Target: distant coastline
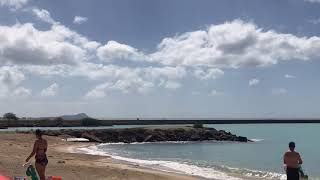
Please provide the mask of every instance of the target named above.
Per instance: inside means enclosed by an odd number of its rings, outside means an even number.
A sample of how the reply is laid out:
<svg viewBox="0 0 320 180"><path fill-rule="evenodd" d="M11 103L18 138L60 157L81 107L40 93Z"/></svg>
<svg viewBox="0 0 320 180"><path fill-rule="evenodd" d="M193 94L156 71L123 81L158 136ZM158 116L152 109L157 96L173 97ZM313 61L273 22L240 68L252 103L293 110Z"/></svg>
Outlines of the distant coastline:
<svg viewBox="0 0 320 180"><path fill-rule="evenodd" d="M98 126L102 126L125 125L170 125L193 124L275 124L298 123L320 123L320 119L231 119L233 118L227 119L190 119L186 118L176 119L138 119L140 120L134 119L118 119L114 120L110 119L106 120L107 119L96 119L90 118L78 119L74 120L70 119L66 120L62 119L51 119L45 118L41 119L40 118L36 119L26 119L12 120L0 119L0 127L4 128L5 127L75 127Z"/></svg>

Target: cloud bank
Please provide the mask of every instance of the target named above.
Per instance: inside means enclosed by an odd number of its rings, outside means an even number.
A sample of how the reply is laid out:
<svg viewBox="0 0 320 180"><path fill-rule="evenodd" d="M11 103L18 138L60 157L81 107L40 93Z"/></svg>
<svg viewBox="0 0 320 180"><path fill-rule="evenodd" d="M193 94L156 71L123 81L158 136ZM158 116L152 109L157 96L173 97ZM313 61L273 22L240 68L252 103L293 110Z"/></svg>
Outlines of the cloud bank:
<svg viewBox="0 0 320 180"><path fill-rule="evenodd" d="M255 78L250 80L249 81L249 86L255 86L259 84L260 82L260 80Z"/></svg>
<svg viewBox="0 0 320 180"><path fill-rule="evenodd" d="M52 97L57 95L59 90L59 85L57 83L53 83L53 84L46 88L41 91L41 96L46 97Z"/></svg>
<svg viewBox="0 0 320 180"><path fill-rule="evenodd" d="M291 34L285 34L272 30L266 30L259 27L254 23L236 19L220 24L210 25L206 29L182 33L172 37L165 37L151 53L147 53L132 46L112 40L105 43L93 41L71 29L54 20L46 9L33 8L32 13L41 20L50 24L50 28L46 30L39 30L32 23L16 24L12 26L0 26L0 73L6 74L5 68L17 69L15 73L19 72L21 77L27 74L46 76L83 77L101 82L87 92L86 97L105 97L108 91L118 91L124 93L147 93L157 88L172 89L177 89L183 86L182 80L189 77L194 77L202 81L211 81L223 76L228 69L266 67L277 64L281 61L303 60L304 61L319 57L320 45L320 37L301 37ZM249 86L257 85L261 80L253 79L249 81ZM2 75L2 83L9 81L7 75ZM20 89L19 94L29 94L26 90ZM0 92L8 91L8 84ZM130 66L123 62L131 62L135 66ZM48 93L42 93L46 95L55 95L55 93ZM20 80L9 80L18 82Z"/></svg>
<svg viewBox="0 0 320 180"><path fill-rule="evenodd" d="M19 9L21 8L28 3L29 0L0 0L0 6L6 6L13 9Z"/></svg>
<svg viewBox="0 0 320 180"><path fill-rule="evenodd" d="M75 16L73 22L73 23L77 24L81 24L87 22L88 18L86 17L79 16Z"/></svg>

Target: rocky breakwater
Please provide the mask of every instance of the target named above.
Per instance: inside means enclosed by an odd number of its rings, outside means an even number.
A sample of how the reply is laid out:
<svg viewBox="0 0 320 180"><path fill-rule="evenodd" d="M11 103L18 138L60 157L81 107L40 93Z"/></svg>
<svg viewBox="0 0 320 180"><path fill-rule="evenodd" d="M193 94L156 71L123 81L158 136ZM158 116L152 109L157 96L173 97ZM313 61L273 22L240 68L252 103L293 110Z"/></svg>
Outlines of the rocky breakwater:
<svg viewBox="0 0 320 180"><path fill-rule="evenodd" d="M88 130L58 130L44 131L44 134L51 136L58 136L69 137L84 138L88 139L92 142L107 143L115 143L122 142L126 143L143 142L152 142L175 141L206 141L210 140L221 141L227 141L248 142L247 137L238 136L226 131L222 130L217 130L213 128L204 128L182 127L156 127L152 128L138 128L116 129L110 129Z"/></svg>

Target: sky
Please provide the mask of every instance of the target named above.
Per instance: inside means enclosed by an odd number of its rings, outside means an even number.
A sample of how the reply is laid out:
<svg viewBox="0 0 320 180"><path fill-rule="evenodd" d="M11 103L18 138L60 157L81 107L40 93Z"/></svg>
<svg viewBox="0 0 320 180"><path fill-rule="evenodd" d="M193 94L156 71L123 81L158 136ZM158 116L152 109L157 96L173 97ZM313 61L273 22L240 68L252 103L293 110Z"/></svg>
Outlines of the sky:
<svg viewBox="0 0 320 180"><path fill-rule="evenodd" d="M86 113L93 117L118 118L153 118L198 118L229 118L313 118L320 117L320 79L320 0L201 0L163 0L159 1L141 0L107 0L103 1L67 0L63 1L45 0L0 0L0 113L13 112L20 116L55 116L65 114Z"/></svg>

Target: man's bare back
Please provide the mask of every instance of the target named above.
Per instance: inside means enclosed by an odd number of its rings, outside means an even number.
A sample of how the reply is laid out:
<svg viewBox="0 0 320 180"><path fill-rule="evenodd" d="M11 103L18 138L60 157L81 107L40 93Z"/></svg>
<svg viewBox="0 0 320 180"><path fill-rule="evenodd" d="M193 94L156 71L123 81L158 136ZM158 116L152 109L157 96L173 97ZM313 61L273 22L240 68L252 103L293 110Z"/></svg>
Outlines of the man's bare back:
<svg viewBox="0 0 320 180"><path fill-rule="evenodd" d="M294 151L287 151L284 155L284 165L285 163L287 167L292 168L299 168L300 164L302 164L302 160L300 154L298 152Z"/></svg>

